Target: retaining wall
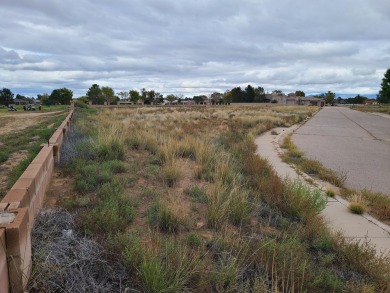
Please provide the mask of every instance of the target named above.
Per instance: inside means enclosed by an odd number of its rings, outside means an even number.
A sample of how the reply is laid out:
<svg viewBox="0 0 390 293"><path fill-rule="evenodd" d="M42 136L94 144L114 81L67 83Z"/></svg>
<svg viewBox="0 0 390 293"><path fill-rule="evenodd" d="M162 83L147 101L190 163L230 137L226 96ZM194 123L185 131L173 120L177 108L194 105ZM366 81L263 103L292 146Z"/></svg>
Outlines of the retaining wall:
<svg viewBox="0 0 390 293"><path fill-rule="evenodd" d="M41 150L10 190L0 202L0 293L15 293L24 292L31 272L31 232L36 216L43 204L47 188L53 173L55 162L59 162L60 156L60 151L63 141L64 136L70 125L70 121L73 115L74 109L74 105L72 102L70 112L62 123L57 129L49 140L47 144L42 145Z"/></svg>

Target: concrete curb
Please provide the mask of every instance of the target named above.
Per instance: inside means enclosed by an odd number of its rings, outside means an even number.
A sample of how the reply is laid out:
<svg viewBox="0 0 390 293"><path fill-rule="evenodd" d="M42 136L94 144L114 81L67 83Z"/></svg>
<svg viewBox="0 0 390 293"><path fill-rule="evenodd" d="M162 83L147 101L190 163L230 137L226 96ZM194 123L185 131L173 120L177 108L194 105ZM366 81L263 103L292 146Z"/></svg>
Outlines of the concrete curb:
<svg viewBox="0 0 390 293"><path fill-rule="evenodd" d="M342 232L344 237L357 240L368 241L376 247L377 255L380 256L384 253L390 253L390 227L367 214L359 215L352 214L348 209L349 202L337 195L334 199L327 197L328 203L326 208L322 211L322 215L331 231L336 232ZM291 133L303 125L306 121L288 128L276 128L265 133L255 140L258 148L256 153L261 156L267 158L270 163L279 176L283 178L287 176L291 178L296 178L300 180L304 179L308 185L318 188L325 193L329 187L325 187L322 183L308 175L301 172L297 172L296 168L283 162L280 157L285 152L280 146L285 136ZM278 136L271 135L271 131L278 131ZM339 190L334 185L333 190Z"/></svg>

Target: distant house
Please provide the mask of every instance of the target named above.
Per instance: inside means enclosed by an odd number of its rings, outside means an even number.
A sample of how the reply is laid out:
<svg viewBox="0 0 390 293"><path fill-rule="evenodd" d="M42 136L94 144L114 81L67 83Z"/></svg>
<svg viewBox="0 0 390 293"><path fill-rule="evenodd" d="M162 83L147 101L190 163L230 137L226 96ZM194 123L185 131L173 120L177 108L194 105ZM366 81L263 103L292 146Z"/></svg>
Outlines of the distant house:
<svg viewBox="0 0 390 293"><path fill-rule="evenodd" d="M20 99L14 99L14 104L17 105L25 105L29 104L29 101L28 100Z"/></svg>
<svg viewBox="0 0 390 293"><path fill-rule="evenodd" d="M296 95L292 93L288 95L287 95L280 93L274 93L270 94L266 94L265 96L266 102L277 103L277 104L288 105L300 105L317 106L322 107L326 104L325 103L324 99L312 97L304 97L296 96Z"/></svg>
<svg viewBox="0 0 390 293"><path fill-rule="evenodd" d="M377 103L376 99L367 99L362 101L364 102L362 103L367 104L376 104Z"/></svg>

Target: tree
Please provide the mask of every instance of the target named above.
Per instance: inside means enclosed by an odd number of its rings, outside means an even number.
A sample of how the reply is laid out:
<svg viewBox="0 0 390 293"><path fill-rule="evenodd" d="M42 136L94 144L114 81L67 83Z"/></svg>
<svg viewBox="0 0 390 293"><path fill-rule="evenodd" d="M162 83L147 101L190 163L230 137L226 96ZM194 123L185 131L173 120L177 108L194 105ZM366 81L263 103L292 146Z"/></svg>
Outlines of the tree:
<svg viewBox="0 0 390 293"><path fill-rule="evenodd" d="M86 94L87 97L89 101L90 101L94 104L103 104L104 102L104 98L102 94L102 91L99 85L95 84L93 84L88 90Z"/></svg>
<svg viewBox="0 0 390 293"><path fill-rule="evenodd" d="M297 90L295 93L296 96L301 97L305 97L305 92L301 91L302 90Z"/></svg>
<svg viewBox="0 0 390 293"><path fill-rule="evenodd" d="M156 92L155 95L155 102L159 104L163 103L164 101L163 95L160 93Z"/></svg>
<svg viewBox="0 0 390 293"><path fill-rule="evenodd" d="M271 94L279 95L283 95L284 94L282 90L275 90L271 92L273 93Z"/></svg>
<svg viewBox="0 0 390 293"><path fill-rule="evenodd" d="M120 91L118 94L121 99L124 100L128 99L129 95L129 92L125 91Z"/></svg>
<svg viewBox="0 0 390 293"><path fill-rule="evenodd" d="M204 100L207 99L207 96L203 95L196 95L198 96L193 96L193 99L197 105L198 104L203 103Z"/></svg>
<svg viewBox="0 0 390 293"><path fill-rule="evenodd" d="M264 88L260 86L255 89L255 95L254 102L259 103L261 103L265 102L265 97L266 99Z"/></svg>
<svg viewBox="0 0 390 293"><path fill-rule="evenodd" d="M223 101L226 105L227 103L229 106L232 101L232 95L231 91L227 90L223 95Z"/></svg>
<svg viewBox="0 0 390 293"><path fill-rule="evenodd" d="M334 93L330 91L329 91L324 95L325 97L325 103L328 104L334 105L334 103L335 93Z"/></svg>
<svg viewBox="0 0 390 293"><path fill-rule="evenodd" d="M245 89L245 102L249 103L253 103L255 98L255 89L250 85L248 85Z"/></svg>
<svg viewBox="0 0 390 293"><path fill-rule="evenodd" d="M116 97L113 89L112 88L107 86L103 86L101 89L101 94L104 101L105 102L108 104L109 103L115 103L117 101L117 97Z"/></svg>
<svg viewBox="0 0 390 293"><path fill-rule="evenodd" d="M242 91L241 87L236 87L231 90L232 96L232 102L239 103L245 102L245 93L246 92Z"/></svg>
<svg viewBox="0 0 390 293"><path fill-rule="evenodd" d="M145 103L147 104L151 104L155 102L155 100L156 94L154 90L149 90L151 91L147 91L146 94L146 98Z"/></svg>
<svg viewBox="0 0 390 293"><path fill-rule="evenodd" d="M60 88L62 89L57 89L53 90L49 97L48 102L51 105L59 104L66 105L70 104L70 100L71 101L73 96L73 92L70 90L66 88Z"/></svg>
<svg viewBox="0 0 390 293"><path fill-rule="evenodd" d="M381 89L377 97L377 101L380 103L390 103L390 69L387 69L383 79L382 78Z"/></svg>
<svg viewBox="0 0 390 293"><path fill-rule="evenodd" d="M223 94L218 92L213 92L215 93L212 93L210 97L211 99L212 104L221 104L223 101Z"/></svg>
<svg viewBox="0 0 390 293"><path fill-rule="evenodd" d="M147 90L144 88L141 90L140 100L141 99L143 103L144 103L147 98L148 94Z"/></svg>
<svg viewBox="0 0 390 293"><path fill-rule="evenodd" d="M134 90L130 90L129 92L130 98L131 101L136 104L139 100L140 99L140 95L138 91Z"/></svg>
<svg viewBox="0 0 390 293"><path fill-rule="evenodd" d="M37 97L40 102L40 104L48 106L49 104L50 106L49 95L46 93L45 93L41 95L39 94L38 93Z"/></svg>
<svg viewBox="0 0 390 293"><path fill-rule="evenodd" d="M167 101L168 100L170 104L175 100L177 99L175 95L174 94L170 94L166 96Z"/></svg>
<svg viewBox="0 0 390 293"><path fill-rule="evenodd" d="M13 103L14 95L11 90L7 88L2 88L4 89L0 90L0 104L4 105L8 107L8 105Z"/></svg>

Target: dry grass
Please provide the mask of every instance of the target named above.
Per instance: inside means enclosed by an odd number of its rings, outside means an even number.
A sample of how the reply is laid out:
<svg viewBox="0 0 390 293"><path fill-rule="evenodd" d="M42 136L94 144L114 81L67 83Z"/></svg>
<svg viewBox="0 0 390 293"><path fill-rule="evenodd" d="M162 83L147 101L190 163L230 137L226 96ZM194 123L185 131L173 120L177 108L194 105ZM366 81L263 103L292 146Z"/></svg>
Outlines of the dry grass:
<svg viewBox="0 0 390 293"><path fill-rule="evenodd" d="M255 136L275 126L288 125L301 121L316 111L314 107L278 107L262 106L195 107L159 107L122 109L103 109L92 116L88 116L88 125L94 126L85 131L94 143L94 148L105 154L104 161L122 160L124 172L114 173L111 169L109 178L102 177L100 184L90 184L88 190L76 195L71 207L86 214L106 211L102 194L108 192L111 199L120 200L127 198L134 213L121 228L97 233L94 226L89 227L88 222L81 226L93 237L97 237L103 247L112 254L119 255L135 290L149 292L259 292L263 291L280 292L340 292L349 286L358 288L360 284L357 276L346 272L355 269L341 259L339 263L330 261L338 253L333 247L333 240L316 214L322 207L321 199L316 192L294 183L283 182L270 167L266 160L255 155L256 146L252 143ZM75 174L81 174L86 167L96 170L105 163L101 159L84 155L71 163ZM79 205L78 197L89 197L89 205ZM107 184L119 191L120 197L114 196ZM367 281L365 285L378 286L374 281ZM108 226L115 223L113 217ZM111 133L104 138L105 131Z"/></svg>

